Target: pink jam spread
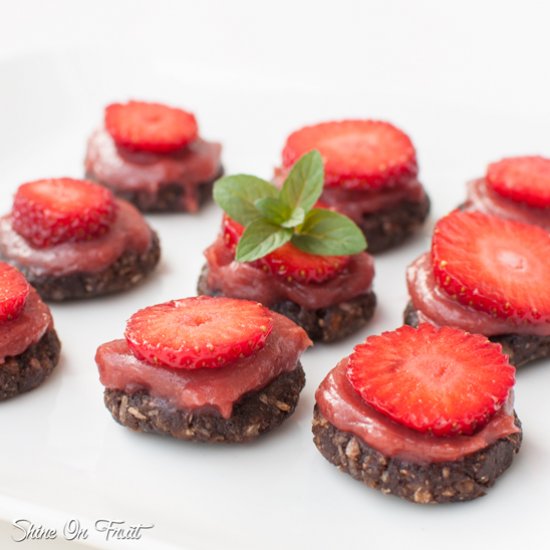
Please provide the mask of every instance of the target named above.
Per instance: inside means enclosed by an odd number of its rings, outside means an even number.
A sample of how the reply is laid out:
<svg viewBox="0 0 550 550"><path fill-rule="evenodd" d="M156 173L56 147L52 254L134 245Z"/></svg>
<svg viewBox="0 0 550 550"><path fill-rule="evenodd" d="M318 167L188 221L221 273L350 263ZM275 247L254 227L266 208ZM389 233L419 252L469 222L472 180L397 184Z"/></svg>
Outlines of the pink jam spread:
<svg viewBox="0 0 550 550"><path fill-rule="evenodd" d="M550 323L520 323L510 319L504 320L461 304L438 287L435 280L430 254L426 253L412 263L407 270L407 283L412 302L418 312L419 322L429 322L435 325L456 327L468 332L482 334L486 336L515 333L520 334L535 334L541 336L550 335Z"/></svg>
<svg viewBox="0 0 550 550"><path fill-rule="evenodd" d="M219 236L213 244L204 251L209 268L208 277L209 289L221 291L225 296L258 301L267 306L286 300L294 302L307 309L316 309L326 307L352 299L371 290L374 273L374 261L368 254L362 253L352 256L347 267L333 278L324 282L305 284L276 277L251 264L234 261L234 254L224 244L223 237Z"/></svg>
<svg viewBox="0 0 550 550"><path fill-rule="evenodd" d="M466 209L479 211L487 214L531 224L537 225L549 231L550 231L550 208L539 208L526 205L526 204L514 201L500 195L490 188L484 179L477 179L468 183L468 197L466 205Z"/></svg>
<svg viewBox="0 0 550 550"><path fill-rule="evenodd" d="M90 136L85 161L86 173L116 191L143 191L149 193L153 202L160 186L167 184L180 184L184 192L184 205L187 211L195 211L199 209L196 187L214 180L221 170L221 145L198 139L183 149L174 153L162 154L143 152L132 152L118 148L106 129L98 129Z"/></svg>
<svg viewBox="0 0 550 550"><path fill-rule="evenodd" d="M214 408L226 419L231 416L234 404L245 394L263 388L281 374L295 369L300 355L311 343L304 330L283 316L273 313L273 328L263 348L254 354L221 368L208 368L192 370L180 369L173 369L151 365L136 358L128 349L126 340L114 340L99 347L96 354L96 360L99 370L101 383L107 388L132 393L145 388L151 395L167 399L176 407L186 409Z"/></svg>
<svg viewBox="0 0 550 550"><path fill-rule="evenodd" d="M320 199L325 207L332 208L349 217L357 223L361 221L364 215L371 214L395 207L402 202L421 202L425 197L425 192L419 181L415 178L410 178L399 185L386 188L371 190L351 190L335 187L325 187ZM277 168L273 180L276 185L281 186L289 170Z"/></svg>
<svg viewBox="0 0 550 550"><path fill-rule="evenodd" d="M349 217L355 221L360 222L364 215L370 214L395 207L402 202L421 202L425 196L425 192L421 184L416 179L412 178L402 186L376 190L350 190L335 188L325 188L321 196L320 200L329 207L333 208Z"/></svg>
<svg viewBox="0 0 550 550"><path fill-rule="evenodd" d="M485 448L497 440L519 431L514 422L513 407L513 394L511 394L505 406L494 415L486 426L472 436L459 435L446 437L436 437L432 435L415 431L399 424L369 406L352 387L346 376L347 359L344 359L326 376L317 390L315 397L320 411L327 420L341 431L352 433L367 444L386 456L397 457L419 463L433 463L459 460L465 456Z"/></svg>
<svg viewBox="0 0 550 550"><path fill-rule="evenodd" d="M36 343L43 337L47 330L53 328L53 322L49 308L40 298L35 289L31 287L30 291L21 314L15 319L0 323L0 369L6 357L15 356L19 355L27 350L31 345Z"/></svg>
<svg viewBox="0 0 550 550"><path fill-rule="evenodd" d="M117 216L108 233L96 239L87 241L63 243L49 248L38 249L33 247L13 229L11 215L6 215L0 218L0 255L5 258L29 269L36 275L49 274L58 276L76 272L94 272L101 271L116 261L123 252L131 250L139 254L147 251L151 242L152 232L146 221L137 209L125 201L117 200Z"/></svg>

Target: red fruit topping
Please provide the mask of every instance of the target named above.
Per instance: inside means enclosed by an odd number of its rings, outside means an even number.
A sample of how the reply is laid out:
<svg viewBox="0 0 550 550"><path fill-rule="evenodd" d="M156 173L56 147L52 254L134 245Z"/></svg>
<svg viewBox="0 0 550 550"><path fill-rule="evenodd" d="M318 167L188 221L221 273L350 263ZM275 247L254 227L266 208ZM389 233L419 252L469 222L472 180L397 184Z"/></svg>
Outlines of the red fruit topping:
<svg viewBox="0 0 550 550"><path fill-rule="evenodd" d="M223 367L243 357L250 356L263 347L266 340L272 329L272 318L269 310L258 303L222 297L216 298L200 296L167 302L140 310L131 317L127 324L125 335L129 347L136 357L151 364L169 367L190 369Z"/></svg>
<svg viewBox="0 0 550 550"><path fill-rule="evenodd" d="M116 215L116 204L112 193L107 189L90 181L65 178L39 180L21 185L15 195L12 213L13 228L35 247L41 248L68 242L89 240L107 233Z"/></svg>
<svg viewBox="0 0 550 550"><path fill-rule="evenodd" d="M417 166L415 149L409 137L394 126L386 122L369 120L343 120L345 121L327 122L303 128L289 135L283 153L283 166L290 167L304 154L314 149L318 149L324 159L325 171L325 185L353 189L375 189L396 185L405 180L417 175Z"/></svg>
<svg viewBox="0 0 550 550"><path fill-rule="evenodd" d="M232 251L235 251L238 242L244 231L244 227L235 221L226 214L224 214L222 221L222 227L224 242L227 247Z"/></svg>
<svg viewBox="0 0 550 550"><path fill-rule="evenodd" d="M550 293L547 288L550 277L550 234L539 227L473 212L462 212L456 211L441 219L435 226L432 244L432 262L437 284L448 294L463 304L499 317L539 323L550 321Z"/></svg>
<svg viewBox="0 0 550 550"><path fill-rule="evenodd" d="M310 254L302 251L289 242L277 249L258 261L263 268L267 269L273 274L289 281L295 280L301 283L319 283L333 278L339 273L349 264L350 256L323 256Z"/></svg>
<svg viewBox="0 0 550 550"><path fill-rule="evenodd" d="M182 148L197 138L198 134L197 122L193 114L180 109L160 104L132 101L125 104L116 103L108 106L105 111L105 127L117 145L135 151L143 151L155 153L169 153Z"/></svg>
<svg viewBox="0 0 550 550"><path fill-rule="evenodd" d="M270 272L274 275L285 279L289 281L294 280L303 283L323 282L332 278L342 271L349 264L350 256L323 256L310 254L302 251L290 243L286 244L260 259L255 263L261 268ZM224 215L222 226L225 244L230 250L234 251L244 230L243 226L234 221L226 215Z"/></svg>
<svg viewBox="0 0 550 550"><path fill-rule="evenodd" d="M507 158L489 165L486 176L486 181L493 190L499 194L514 201L522 202L534 207L550 208L550 158L537 156L521 157Z"/></svg>
<svg viewBox="0 0 550 550"><path fill-rule="evenodd" d="M30 286L25 278L17 269L6 263L0 262L0 322L8 321L17 318L23 309L30 290Z"/></svg>
<svg viewBox="0 0 550 550"><path fill-rule="evenodd" d="M500 345L491 343L487 338L448 327L437 328L430 324L421 324L417 329L405 326L394 331L368 337L364 343L355 347L348 364L348 378L354 388L368 404L398 423L421 432L429 432L436 436L444 436L462 434L469 435L483 427L495 412L501 408L507 399L515 379L515 370L503 353Z"/></svg>

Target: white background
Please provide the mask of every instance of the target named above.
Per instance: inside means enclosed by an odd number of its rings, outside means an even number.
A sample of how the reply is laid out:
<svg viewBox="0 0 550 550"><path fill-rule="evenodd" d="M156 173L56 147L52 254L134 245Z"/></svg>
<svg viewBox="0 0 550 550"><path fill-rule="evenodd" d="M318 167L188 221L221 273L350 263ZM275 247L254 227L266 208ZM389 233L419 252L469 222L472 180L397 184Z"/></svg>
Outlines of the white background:
<svg viewBox="0 0 550 550"><path fill-rule="evenodd" d="M101 108L107 101L128 97L159 98L196 109L204 134L224 141L224 160L229 172L248 171L268 177L287 133L304 123L344 116L386 118L409 131L418 148L422 178L435 202L432 221L462 200L465 180L482 173L487 162L509 154L550 154L550 5L546 2L322 1L60 1L0 0L0 202L6 211L15 186L28 179L54 174L79 174L85 137L101 117ZM162 541L194 548L335 548L396 547L428 548L540 547L548 540L547 503L550 496L547 398L548 362L530 367L518 375L517 408L527 430L524 448L513 468L487 497L471 504L433 508L416 507L378 494L341 475L322 460L310 442L309 427L314 388L325 372L365 334L397 326L406 298L403 276L404 266L429 245L430 224L409 246L377 258L379 309L373 324L363 333L335 347L317 347L303 360L309 381L295 418L278 433L247 449L211 449L129 434L114 424L103 409L92 357L98 343L120 336L125 319L138 307L192 292L203 248L212 240L219 215L212 206L194 220L154 216L150 220L162 235L165 257L157 278L134 293L82 305L54 306L55 320L65 347L58 373L40 390L1 406L0 421L5 438L0 456L0 517L10 520L17 514L66 520L68 511L86 519L106 515L157 523L156 534ZM10 527L0 525L0 549ZM142 541L136 548L152 548Z"/></svg>
<svg viewBox="0 0 550 550"><path fill-rule="evenodd" d="M97 0L91 2L79 0L2 0L0 18L0 55L7 56L23 52L75 49L79 47L152 54L177 59L183 69L190 66L216 72L219 81L245 80L247 84L279 82L291 87L312 86L336 90L344 88L362 89L368 95L369 90L392 92L437 100L451 99L458 105L475 107L522 116L541 118L550 114L548 66L550 43L548 2L543 1L486 1L464 0L459 3L433 0L341 1L237 1Z"/></svg>

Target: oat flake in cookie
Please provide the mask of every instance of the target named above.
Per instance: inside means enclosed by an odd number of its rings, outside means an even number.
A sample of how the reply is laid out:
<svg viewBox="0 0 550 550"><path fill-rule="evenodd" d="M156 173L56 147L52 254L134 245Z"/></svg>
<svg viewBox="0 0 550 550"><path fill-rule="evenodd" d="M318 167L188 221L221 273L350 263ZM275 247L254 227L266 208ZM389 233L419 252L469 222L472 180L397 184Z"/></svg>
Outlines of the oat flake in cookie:
<svg viewBox="0 0 550 550"><path fill-rule="evenodd" d="M515 370L499 347L481 336L446 327L437 329L428 323L415 328L405 326L391 332L369 337L327 375L317 390L313 424L314 443L326 459L369 487L421 504L464 501L483 496L496 480L510 465L521 444L521 425L513 409L513 390Z"/></svg>
<svg viewBox="0 0 550 550"><path fill-rule="evenodd" d="M0 218L0 258L19 268L44 299L58 301L93 297L126 290L135 286L152 272L161 257L158 237L135 207L125 201L115 198L109 190L92 182L67 178L58 178L35 181L21 185L16 193L12 211Z"/></svg>
<svg viewBox="0 0 550 550"><path fill-rule="evenodd" d="M213 442L243 442L251 440L279 425L294 412L306 378L298 358L311 343L304 331L290 320L251 301L202 296L163 303L140 310L128 320L124 339L113 340L99 347L96 354L101 383L105 386L104 400L115 421L136 431L151 432L170 436L178 439Z"/></svg>
<svg viewBox="0 0 550 550"><path fill-rule="evenodd" d="M60 352L60 342L55 331L51 314L47 305L43 303L36 291L31 287L20 272L8 264L0 262L0 401L10 398L35 388L45 380L57 364Z"/></svg>
<svg viewBox="0 0 550 550"><path fill-rule="evenodd" d="M221 144L201 139L195 115L181 109L162 104L137 101L130 101L123 104L117 103L106 106L103 126L93 132L88 142L85 163L86 177L98 182L110 189L119 197L129 201L142 211L161 212L197 212L203 203L211 198L213 182L224 173L221 161Z"/></svg>

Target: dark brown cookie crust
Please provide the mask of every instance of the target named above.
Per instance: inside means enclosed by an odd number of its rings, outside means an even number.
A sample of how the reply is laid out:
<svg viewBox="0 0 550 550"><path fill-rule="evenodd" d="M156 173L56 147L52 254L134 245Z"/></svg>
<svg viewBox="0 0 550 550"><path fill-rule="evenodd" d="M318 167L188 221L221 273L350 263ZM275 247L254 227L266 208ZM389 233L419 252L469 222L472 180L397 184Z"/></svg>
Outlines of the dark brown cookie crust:
<svg viewBox="0 0 550 550"><path fill-rule="evenodd" d="M429 213L430 209L430 202L429 198L426 194L421 202L404 201L393 207L370 214L366 214L358 224L362 230L367 240L369 253L377 253L387 250L400 244L410 236L423 224Z"/></svg>
<svg viewBox="0 0 550 550"><path fill-rule="evenodd" d="M110 189L119 197L131 203L143 212L159 213L164 212L184 212L189 211L185 208L184 199L184 195L185 191L181 184L175 183L167 183L160 186L157 192L151 192L147 190L131 191L121 191L111 186L107 183L96 178L93 173L87 172L85 178L96 182ZM198 204L199 208L212 198L213 185L216 180L223 176L224 171L222 167L218 174L210 181L197 184L190 191Z"/></svg>
<svg viewBox="0 0 550 550"><path fill-rule="evenodd" d="M234 406L232 416L227 420L216 412L178 409L164 399L150 396L145 390L130 394L117 390L106 389L104 393L105 404L117 422L135 431L150 432L171 436L178 439L211 442L241 443L249 441L278 426L293 413L297 405L300 393L305 384L305 375L302 367L299 362L294 370L281 374L264 388L244 395Z"/></svg>
<svg viewBox="0 0 550 550"><path fill-rule="evenodd" d="M133 251L124 252L114 263L102 271L89 273L79 272L60 276L35 274L32 269L17 263L8 258L0 256L1 260L11 263L21 271L29 282L38 292L43 299L49 301L64 301L78 299L90 298L127 290L135 286L148 275L156 266L160 258L160 247L158 235L152 231L152 238L150 247L145 253L139 254Z"/></svg>
<svg viewBox="0 0 550 550"><path fill-rule="evenodd" d="M330 307L313 310L306 309L291 301L287 300L271 305L270 309L287 317L303 328L313 341L331 342L342 338L354 332L366 324L373 316L376 304L376 295L371 291L352 299ZM197 293L201 295L220 296L221 292L209 288L207 283L208 273L208 266L204 265L197 286Z"/></svg>
<svg viewBox="0 0 550 550"><path fill-rule="evenodd" d="M57 364L59 359L61 344L54 329L49 329L38 342L30 346L26 351L19 355L6 357L5 362L0 365L0 401L10 398L30 390L40 385L49 375Z"/></svg>
<svg viewBox="0 0 550 550"><path fill-rule="evenodd" d="M489 340L502 345L503 351L509 358L510 363L517 367L519 367L539 359L550 357L550 336L544 336L516 334L490 335ZM418 314L412 303L413 302L409 302L404 313L404 323L414 327L418 326Z"/></svg>
<svg viewBox="0 0 550 550"><path fill-rule="evenodd" d="M368 445L351 433L340 431L321 414L316 404L314 411L313 425L314 443L325 458L340 469L365 484L386 494L392 494L413 502L421 504L466 501L483 496L501 474L510 466L521 445L522 431L500 439L484 449L453 462L433 463L422 464L384 455ZM516 426L522 427L516 416Z"/></svg>

